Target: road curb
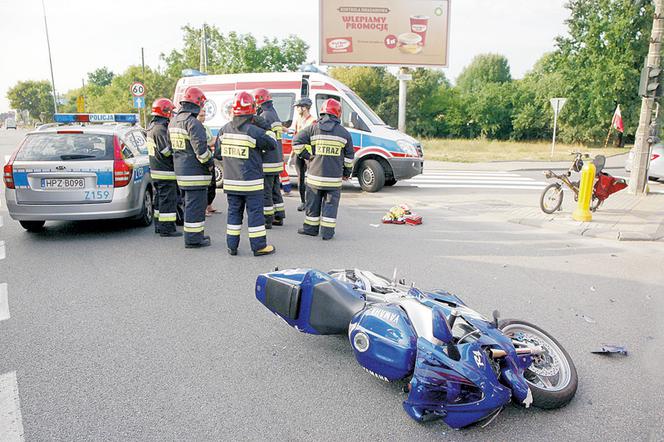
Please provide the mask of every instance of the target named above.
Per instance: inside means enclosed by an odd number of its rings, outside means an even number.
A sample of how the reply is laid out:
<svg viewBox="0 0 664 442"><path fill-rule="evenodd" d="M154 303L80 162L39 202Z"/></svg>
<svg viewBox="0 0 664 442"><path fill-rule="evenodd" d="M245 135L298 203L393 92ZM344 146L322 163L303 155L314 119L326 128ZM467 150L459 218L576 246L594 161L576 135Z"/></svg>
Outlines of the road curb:
<svg viewBox="0 0 664 442"><path fill-rule="evenodd" d="M599 230L583 226L572 228L562 225L554 223L555 218L547 219L515 218L506 220L511 223L531 227L544 228L557 231L563 233L591 238L606 239L621 241L657 241L661 238L657 235L642 232L632 231L606 230Z"/></svg>

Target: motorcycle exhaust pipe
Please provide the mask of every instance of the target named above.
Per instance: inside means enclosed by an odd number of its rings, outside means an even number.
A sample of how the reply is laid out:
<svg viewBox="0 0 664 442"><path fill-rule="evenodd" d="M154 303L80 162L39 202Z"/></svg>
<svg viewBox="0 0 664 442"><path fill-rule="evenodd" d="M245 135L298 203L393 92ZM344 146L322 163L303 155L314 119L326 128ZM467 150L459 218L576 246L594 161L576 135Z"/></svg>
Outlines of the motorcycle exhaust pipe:
<svg viewBox="0 0 664 442"><path fill-rule="evenodd" d="M521 348L517 348L515 352L519 355L535 355L542 354L544 351L541 346L533 346L535 347ZM490 356L494 359L498 359L507 356L507 352L503 350L497 349L490 349Z"/></svg>

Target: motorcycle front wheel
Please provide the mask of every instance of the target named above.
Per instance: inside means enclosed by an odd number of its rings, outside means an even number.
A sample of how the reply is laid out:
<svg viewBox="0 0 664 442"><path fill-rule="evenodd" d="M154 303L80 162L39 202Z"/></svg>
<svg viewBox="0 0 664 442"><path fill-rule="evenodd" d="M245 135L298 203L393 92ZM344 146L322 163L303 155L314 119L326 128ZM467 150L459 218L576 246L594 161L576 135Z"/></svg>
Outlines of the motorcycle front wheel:
<svg viewBox="0 0 664 442"><path fill-rule="evenodd" d="M525 345L533 345L540 346L544 351L541 355L532 355L532 364L525 370L524 375L532 393L533 401L532 406L544 409L554 409L563 407L571 401L575 394L578 386L578 378L575 366L570 356L560 343L548 333L537 326L527 322L518 320L504 320L499 323L498 327L503 333L514 341L517 346L521 341Z"/></svg>
<svg viewBox="0 0 664 442"><path fill-rule="evenodd" d="M563 192L562 187L560 183L552 183L547 186L543 191L540 198L540 207L543 212L547 214L552 214L557 211L561 207L563 200Z"/></svg>

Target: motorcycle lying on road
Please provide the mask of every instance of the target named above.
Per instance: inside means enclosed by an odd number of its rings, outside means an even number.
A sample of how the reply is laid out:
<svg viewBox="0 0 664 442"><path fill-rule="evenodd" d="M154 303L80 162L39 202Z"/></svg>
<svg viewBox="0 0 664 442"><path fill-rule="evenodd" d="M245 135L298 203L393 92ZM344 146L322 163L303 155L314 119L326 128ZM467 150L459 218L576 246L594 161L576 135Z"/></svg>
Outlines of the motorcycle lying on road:
<svg viewBox="0 0 664 442"><path fill-rule="evenodd" d="M544 171L544 175L548 179L554 178L560 181L548 185L543 191L540 198L540 207L543 212L547 214L552 214L561 209L563 200L563 184L573 192L574 200L578 202L579 188L579 181L571 181L570 179L572 172L580 172L584 164L583 158L589 158L589 154L583 154L580 152L571 152L576 157L567 171L561 174L557 174L551 170ZM596 174L590 206L591 211L596 211L599 207L610 195L619 191L627 187L627 182L621 178L616 178L603 171L607 159L602 155L598 155L593 160L596 170Z"/></svg>
<svg viewBox="0 0 664 442"><path fill-rule="evenodd" d="M443 290L424 291L395 278L390 279L365 270L333 270L327 273L313 269L288 269L259 275L254 289L257 299L289 325L301 332L320 335L347 334L357 362L370 374L384 381L408 380L407 388L408 396L402 405L409 416L417 421L440 418L452 428L460 428L479 422L490 423L511 400L525 407L533 406L546 409L562 408L574 397L578 382L576 369L569 355L558 341L536 325L521 320L500 320L495 310L492 321L471 309L458 297Z"/></svg>

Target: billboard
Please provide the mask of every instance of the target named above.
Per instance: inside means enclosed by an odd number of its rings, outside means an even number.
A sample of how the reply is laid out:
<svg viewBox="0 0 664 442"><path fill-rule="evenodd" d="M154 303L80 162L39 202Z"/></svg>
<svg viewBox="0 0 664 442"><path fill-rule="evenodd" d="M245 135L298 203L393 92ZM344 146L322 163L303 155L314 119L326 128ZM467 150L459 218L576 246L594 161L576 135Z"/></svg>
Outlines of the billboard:
<svg viewBox="0 0 664 442"><path fill-rule="evenodd" d="M320 64L380 65L447 67L448 60L449 0L320 0Z"/></svg>

